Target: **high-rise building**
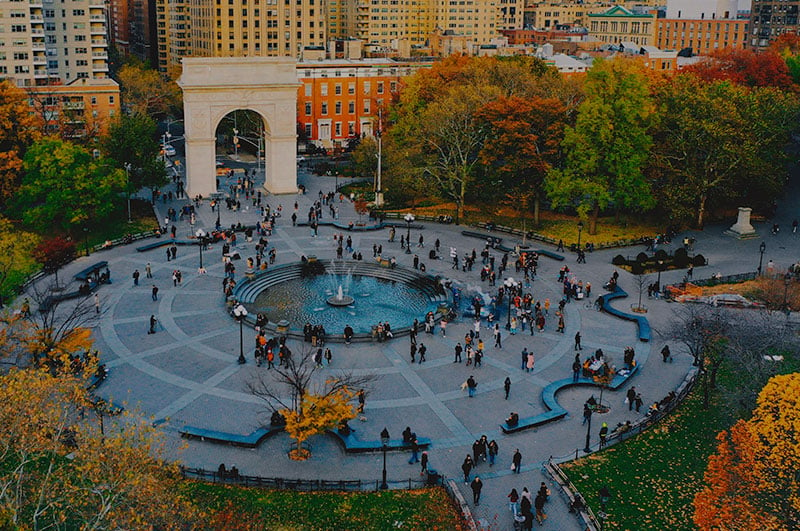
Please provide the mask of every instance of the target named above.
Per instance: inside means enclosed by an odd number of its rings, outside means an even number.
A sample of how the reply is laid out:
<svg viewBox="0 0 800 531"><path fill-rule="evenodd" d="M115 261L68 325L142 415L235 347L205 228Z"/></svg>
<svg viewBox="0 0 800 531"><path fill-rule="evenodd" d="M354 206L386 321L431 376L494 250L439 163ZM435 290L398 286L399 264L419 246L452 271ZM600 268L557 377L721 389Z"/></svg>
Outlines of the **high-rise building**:
<svg viewBox="0 0 800 531"><path fill-rule="evenodd" d="M131 38L130 33L130 25L131 0L109 0L108 5L109 40L111 45L114 46L119 53L124 56L130 54L130 42Z"/></svg>
<svg viewBox="0 0 800 531"><path fill-rule="evenodd" d="M749 47L755 49L763 49L767 47L783 33L800 33L800 23L798 19L798 12L800 8L800 0L753 0L750 13L750 24Z"/></svg>
<svg viewBox="0 0 800 531"><path fill-rule="evenodd" d="M158 48L158 67L163 71L179 64L182 57L299 56L303 48L324 46L327 37L325 27L325 3L320 0L210 0L157 0Z"/></svg>
<svg viewBox="0 0 800 531"><path fill-rule="evenodd" d="M75 79L88 78L101 79L107 77L108 69L106 11L103 0L73 0L68 3L57 3L53 1L31 0L26 3L8 0L0 0L0 78L13 78L18 86L35 86L69 82Z"/></svg>
<svg viewBox="0 0 800 531"><path fill-rule="evenodd" d="M155 67L158 63L157 29L156 18L156 0L130 0L129 18L130 30L130 52L137 57Z"/></svg>

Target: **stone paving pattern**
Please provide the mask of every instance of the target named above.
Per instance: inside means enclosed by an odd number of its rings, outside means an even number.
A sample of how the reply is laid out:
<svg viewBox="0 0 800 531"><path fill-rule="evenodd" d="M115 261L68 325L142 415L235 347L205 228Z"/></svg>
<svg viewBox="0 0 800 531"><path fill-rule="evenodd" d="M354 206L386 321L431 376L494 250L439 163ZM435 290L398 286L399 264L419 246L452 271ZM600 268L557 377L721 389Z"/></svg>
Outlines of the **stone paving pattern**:
<svg viewBox="0 0 800 531"><path fill-rule="evenodd" d="M659 300L646 300L654 336L650 343L638 342L636 325L587 308L581 300L567 305L565 335L557 334L553 313L561 294L556 280L561 263L541 257L539 273L531 288L536 300L550 297L553 307L544 333L511 335L503 328L503 349L496 349L488 338L483 368L453 364L453 345L463 338L473 321L463 318L447 327L447 336L420 334L419 339L429 348L426 364L410 364L407 336L384 343L332 344L333 363L324 373L345 369L377 373L381 378L368 395L364 422L351 421L359 439L377 439L385 426L395 438L408 425L420 436L431 437L430 466L449 478L462 479L460 466L472 443L483 434L498 441L500 452L495 467L481 462L475 471L484 481L482 504L473 511L479 522L495 529L512 529L512 518L505 499L512 488L536 490L542 480L553 486L542 470L542 461L575 453L584 443L586 429L581 424L582 403L599 388L570 388L559 393L558 400L570 413L565 419L515 434L503 435L498 425L513 409L522 417L544 412L540 391L549 383L570 376L575 332L580 329L583 339L582 359L599 347L621 367L623 347L633 346L642 369L627 385L603 397L612 406L609 414L594 417L591 439L597 445L600 420L613 426L642 415L628 410L623 397L631 384L641 391L645 404L660 399L680 384L691 364L691 358L659 333L671 317L673 304ZM275 477L379 480L381 471L381 453L347 455L332 436L312 438L313 456L307 462L292 462L286 455L292 441L285 433L269 438L256 450L191 440L184 451L178 430L186 424L247 435L269 418L262 403L247 392L245 384L257 370L252 357L252 330L245 327L245 354L249 363L238 366L239 332L237 324L227 315L221 290L223 270L219 243L203 254L208 274L198 274L198 248L178 247L177 261L167 262L164 248L138 254L134 243L78 259L61 273L63 279L98 260L108 260L114 284L100 288L104 316L94 335L102 360L111 372L97 392L101 397L136 407L163 424L173 454L188 466L216 469L220 463L237 466L243 474ZM694 269L696 279L755 270L758 264L758 244L767 241L764 263L771 259L782 269L796 259L796 236L791 233L788 207L780 234L772 237L767 223L755 223L760 238L739 242L723 235L724 225L689 234L697 239L694 251L706 255L711 265ZM309 193L266 198L271 207L283 206L283 214L269 243L277 248L277 264L296 261L310 253L326 259L335 255L332 227L320 227L317 238L305 227L293 227L290 218L295 200L299 203L299 217L302 221L319 190L333 190L335 178L313 176L301 168L298 177ZM428 261L428 251L438 237L445 256L453 245L460 254L483 247L482 241L460 235L462 227L425 222L423 231L412 230L412 242L424 233L426 247L418 253L430 272L489 289L480 283L478 264L470 274L452 270L450 260ZM614 270L610 259L618 253L633 255L644 250L645 246L588 253L586 264L578 264L569 252L565 262L579 279L592 282L594 300ZM382 243L385 256L395 256L401 266L411 267L412 256L400 250L398 229L396 242L389 244L387 231L351 233L355 248L371 260L373 243ZM553 488L544 529L583 529L575 516L568 513L565 499ZM408 454L393 451L388 457L389 480L419 479L419 465L408 465ZM632 276L621 270L619 285L632 295L613 304L626 311L637 297ZM237 214L222 207L222 224L255 222L253 207ZM205 201L199 210L196 228L212 229L216 218ZM520 371L520 352L525 346L537 355L533 373ZM255 243L243 243L240 237L237 274L240 278ZM471 373L479 383L476 396L470 399L460 386ZM337 203L342 221L358 219L350 202ZM516 475L509 468L515 447L523 456L522 474ZM676 360L664 365L658 351L669 342ZM149 315L155 314L162 326L155 335L147 335ZM662 283L679 282L685 271L663 272ZM179 208L185 201L156 204L162 221L169 206ZM506 375L512 379L511 398L504 401L502 386ZM171 272L178 267L183 273L182 286L173 287ZM179 237L187 237L192 229L185 220L177 224ZM137 267L141 273L140 285L134 288L131 275ZM151 284L159 286L159 301L151 300ZM145 278L145 263L151 262L154 279ZM469 486L457 481L466 499L471 500ZM683 233L668 249L679 246Z"/></svg>

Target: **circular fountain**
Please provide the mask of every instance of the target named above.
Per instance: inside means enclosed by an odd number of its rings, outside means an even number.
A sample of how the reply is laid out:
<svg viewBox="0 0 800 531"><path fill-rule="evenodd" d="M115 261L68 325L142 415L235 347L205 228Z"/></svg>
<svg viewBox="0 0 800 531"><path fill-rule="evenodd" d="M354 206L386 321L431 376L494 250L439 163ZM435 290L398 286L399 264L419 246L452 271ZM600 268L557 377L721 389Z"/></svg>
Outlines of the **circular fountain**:
<svg viewBox="0 0 800 531"><path fill-rule="evenodd" d="M343 292L343 288L340 284L338 287L337 293L333 296L327 298L326 301L329 305L338 307L345 306L349 306L353 304L355 300L352 296L346 295Z"/></svg>

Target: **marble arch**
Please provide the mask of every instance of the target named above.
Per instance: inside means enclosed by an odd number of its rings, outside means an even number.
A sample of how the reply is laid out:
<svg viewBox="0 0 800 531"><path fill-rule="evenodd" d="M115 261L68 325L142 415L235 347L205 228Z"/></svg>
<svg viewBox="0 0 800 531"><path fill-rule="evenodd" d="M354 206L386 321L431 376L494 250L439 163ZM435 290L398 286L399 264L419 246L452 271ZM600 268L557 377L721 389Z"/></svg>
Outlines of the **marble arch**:
<svg viewBox="0 0 800 531"><path fill-rule="evenodd" d="M190 197L200 194L207 197L216 191L215 142L216 128L225 115L236 110L245 109L257 112L263 118L265 131L265 162L266 178L264 188L272 194L297 193L296 156L296 105L298 84L295 59L274 57L246 57L236 58L212 57L208 58L186 58L182 59L183 71L178 83L183 92L187 178L186 189Z"/></svg>

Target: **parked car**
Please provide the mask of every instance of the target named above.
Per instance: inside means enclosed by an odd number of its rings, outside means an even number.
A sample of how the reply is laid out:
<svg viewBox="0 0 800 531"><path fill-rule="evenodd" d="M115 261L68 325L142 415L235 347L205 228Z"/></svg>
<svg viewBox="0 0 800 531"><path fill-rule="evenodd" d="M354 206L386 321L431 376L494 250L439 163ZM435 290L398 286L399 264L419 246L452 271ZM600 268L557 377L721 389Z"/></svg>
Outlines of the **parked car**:
<svg viewBox="0 0 800 531"><path fill-rule="evenodd" d="M174 156L176 155L176 151L174 147L171 145L167 144L163 146L163 150L166 156Z"/></svg>

